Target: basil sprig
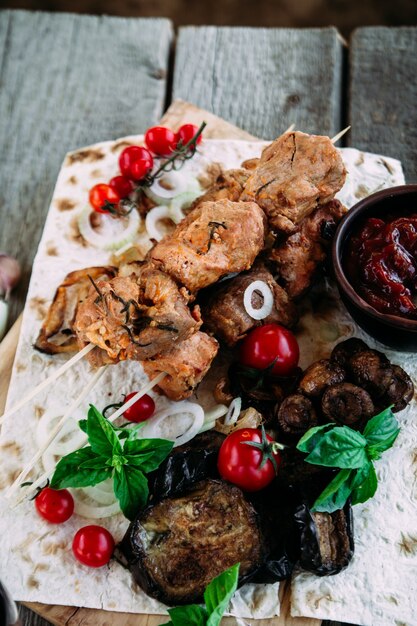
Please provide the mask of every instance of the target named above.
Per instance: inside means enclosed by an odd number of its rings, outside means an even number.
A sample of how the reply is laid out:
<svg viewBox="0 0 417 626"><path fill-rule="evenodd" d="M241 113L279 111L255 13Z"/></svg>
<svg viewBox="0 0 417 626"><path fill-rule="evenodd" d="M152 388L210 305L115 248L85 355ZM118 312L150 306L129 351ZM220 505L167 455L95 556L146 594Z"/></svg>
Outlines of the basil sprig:
<svg viewBox="0 0 417 626"><path fill-rule="evenodd" d="M239 563L227 570L211 581L204 592L204 606L195 604L182 606L168 609L171 620L163 626L218 626L224 613L227 609L231 599L236 590L238 581L239 569Z"/></svg>
<svg viewBox="0 0 417 626"><path fill-rule="evenodd" d="M309 455L304 460L312 464L341 469L315 501L312 508L312 512L324 512L331 513L343 507L350 497L352 505L362 503L373 497L377 488L377 478L373 461L380 459L383 452L392 447L400 431L398 423L390 407L368 421L362 434L346 426L337 426L333 424L328 424L309 429L298 443L297 449Z"/></svg>
<svg viewBox="0 0 417 626"><path fill-rule="evenodd" d="M162 439L138 439L137 436L142 424L131 428L118 428L112 425L94 406L90 405L87 420L81 420L78 425L86 434L90 445L75 451L65 456L57 463L50 485L54 490L68 487L80 488L94 485L113 477L113 488L123 513L129 520L133 519L139 509L146 504L149 495L148 482L145 474L156 469L172 450L174 442Z"/></svg>

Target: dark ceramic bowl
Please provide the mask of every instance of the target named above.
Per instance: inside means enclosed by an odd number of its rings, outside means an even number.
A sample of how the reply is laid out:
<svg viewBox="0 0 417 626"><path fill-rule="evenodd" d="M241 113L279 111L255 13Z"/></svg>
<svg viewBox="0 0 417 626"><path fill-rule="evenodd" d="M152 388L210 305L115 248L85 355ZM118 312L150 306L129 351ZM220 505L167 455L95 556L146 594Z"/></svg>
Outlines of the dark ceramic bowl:
<svg viewBox="0 0 417 626"><path fill-rule="evenodd" d="M379 312L358 295L346 275L343 266L343 256L350 237L365 219L371 217L378 217L382 218L387 214L400 217L410 213L417 213L417 184L389 188L376 193L364 199L350 209L341 221L334 237L332 249L332 257L335 276L341 298L349 312L358 325L370 335L387 346L403 351L417 351L417 321Z"/></svg>

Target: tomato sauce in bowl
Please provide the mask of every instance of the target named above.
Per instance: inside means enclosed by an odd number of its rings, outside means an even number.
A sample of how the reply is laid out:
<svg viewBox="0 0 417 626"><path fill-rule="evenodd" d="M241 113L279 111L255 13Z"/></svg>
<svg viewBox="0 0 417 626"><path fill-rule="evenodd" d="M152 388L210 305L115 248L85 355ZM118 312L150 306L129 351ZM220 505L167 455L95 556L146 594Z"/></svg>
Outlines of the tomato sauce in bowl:
<svg viewBox="0 0 417 626"><path fill-rule="evenodd" d="M377 311L410 319L417 320L417 212L404 216L369 217L353 231L344 250L343 263L347 277L360 296Z"/></svg>

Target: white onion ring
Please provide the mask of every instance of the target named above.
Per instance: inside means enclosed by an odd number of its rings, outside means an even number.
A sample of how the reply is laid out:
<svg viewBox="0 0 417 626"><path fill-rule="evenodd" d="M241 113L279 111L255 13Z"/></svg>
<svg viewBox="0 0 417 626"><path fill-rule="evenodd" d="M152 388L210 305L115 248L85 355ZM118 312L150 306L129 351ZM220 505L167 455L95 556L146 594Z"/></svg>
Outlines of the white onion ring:
<svg viewBox="0 0 417 626"><path fill-rule="evenodd" d="M204 422L214 422L221 417L222 417L228 413L228 408L226 405L222 404L218 404L211 408L210 410L206 411L205 416Z"/></svg>
<svg viewBox="0 0 417 626"><path fill-rule="evenodd" d="M251 283L245 290L243 300L245 309L249 316L256 320L261 320L266 318L271 313L274 302L273 294L270 288L264 281L256 280ZM255 309L252 305L252 296L255 291L260 292L263 298L263 305L259 308Z"/></svg>
<svg viewBox="0 0 417 626"><path fill-rule="evenodd" d="M228 426L232 425L237 422L241 411L242 401L241 397L234 398L229 406L229 408L223 422L224 425Z"/></svg>
<svg viewBox="0 0 417 626"><path fill-rule="evenodd" d="M100 504L105 505L109 505L114 503L116 499L113 489L113 479L109 479L92 487L87 487L83 488L84 494ZM108 486L110 490L106 487Z"/></svg>
<svg viewBox="0 0 417 626"><path fill-rule="evenodd" d="M75 513L80 516L91 519L103 519L114 515L120 512L120 505L116 499L112 504L102 506L86 503L80 495L80 491L84 490L69 489L74 499L75 507Z"/></svg>
<svg viewBox="0 0 417 626"><path fill-rule="evenodd" d="M81 234L84 239L93 246L97 248L109 251L114 251L126 246L126 244L131 243L137 234L140 223L140 217L138 211L134 209L128 215L117 219L117 224L124 223L119 220L124 220L125 229L122 232L101 234L93 228L90 221L90 216L94 211L87 206L78 217L78 226ZM114 218L104 215L102 217L110 220Z"/></svg>
<svg viewBox="0 0 417 626"><path fill-rule="evenodd" d="M174 403L166 409L148 420L138 434L139 438L164 438L174 441L174 447L179 446L189 441L196 436L203 425L204 421L204 412L202 407L198 404L187 401L182 401ZM167 437L163 432L162 425L165 420L176 415L182 415L191 413L194 417L193 423L184 431L183 425L183 420L180 419L177 425L177 433L172 436Z"/></svg>
<svg viewBox="0 0 417 626"><path fill-rule="evenodd" d="M181 194L186 190L187 184L186 176L181 172L172 171L164 173L161 177L156 179L152 184L152 186L146 189L145 192L149 197L159 204L163 203ZM166 183L167 187L165 187L162 183Z"/></svg>
<svg viewBox="0 0 417 626"><path fill-rule="evenodd" d="M164 205L162 206L154 207L147 213L145 223L147 232L150 238L159 241L163 238L165 234L160 231L157 226L157 222L162 219L166 218L173 220L168 206Z"/></svg>
<svg viewBox="0 0 417 626"><path fill-rule="evenodd" d="M182 210L191 206L195 199L201 195L201 190L196 188L195 190L191 189L180 194L171 200L170 209L171 218L176 224L180 222L185 216Z"/></svg>

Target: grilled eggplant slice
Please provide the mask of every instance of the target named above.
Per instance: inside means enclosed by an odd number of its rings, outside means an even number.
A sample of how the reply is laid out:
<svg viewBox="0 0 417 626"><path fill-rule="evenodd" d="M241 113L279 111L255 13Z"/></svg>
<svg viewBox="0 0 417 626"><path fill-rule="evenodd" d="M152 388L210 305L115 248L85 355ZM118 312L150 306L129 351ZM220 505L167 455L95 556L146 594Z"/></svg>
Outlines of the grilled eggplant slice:
<svg viewBox="0 0 417 626"><path fill-rule="evenodd" d="M242 582L263 563L262 537L257 514L240 489L222 481L209 479L196 484L180 497L167 498L143 510L130 526L124 538L116 550L116 558L130 569L135 580L147 594L168 605L177 605L200 601L206 586L212 579L234 564L240 562L240 578Z"/></svg>
<svg viewBox="0 0 417 626"><path fill-rule="evenodd" d="M300 534L300 559L299 564L302 568L320 576L336 574L347 567L353 555L354 549L352 512L350 503L346 504L344 508L331 513L312 513L308 505L304 503L297 508L295 518Z"/></svg>

